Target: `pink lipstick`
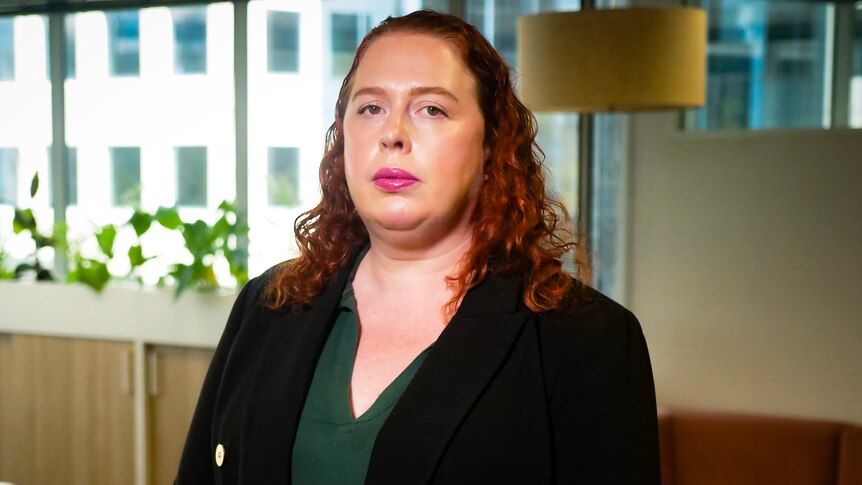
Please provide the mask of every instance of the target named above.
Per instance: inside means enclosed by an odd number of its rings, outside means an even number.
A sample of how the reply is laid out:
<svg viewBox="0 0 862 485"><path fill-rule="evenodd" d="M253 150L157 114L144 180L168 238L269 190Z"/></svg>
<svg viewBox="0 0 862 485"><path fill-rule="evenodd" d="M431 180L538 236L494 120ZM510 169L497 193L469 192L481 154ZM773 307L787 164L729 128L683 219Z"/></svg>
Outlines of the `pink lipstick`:
<svg viewBox="0 0 862 485"><path fill-rule="evenodd" d="M381 189L388 192L399 192L420 181L410 173L400 168L382 168L375 173L373 177L373 181L376 186Z"/></svg>

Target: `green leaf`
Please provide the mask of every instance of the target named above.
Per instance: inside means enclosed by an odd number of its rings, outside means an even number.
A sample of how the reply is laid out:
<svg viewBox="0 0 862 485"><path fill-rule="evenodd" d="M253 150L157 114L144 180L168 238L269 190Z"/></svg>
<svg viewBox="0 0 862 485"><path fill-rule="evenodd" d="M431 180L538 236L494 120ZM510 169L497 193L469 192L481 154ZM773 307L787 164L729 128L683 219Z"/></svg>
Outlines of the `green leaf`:
<svg viewBox="0 0 862 485"><path fill-rule="evenodd" d="M182 225L181 219L176 209L172 208L160 207L155 214L156 221L164 227L168 229L174 230Z"/></svg>
<svg viewBox="0 0 862 485"><path fill-rule="evenodd" d="M218 207L218 210L220 210L226 213L236 213L236 208L235 204L226 200L223 200Z"/></svg>
<svg viewBox="0 0 862 485"><path fill-rule="evenodd" d="M208 254L212 253L211 246L211 232L210 227L203 221L199 220L192 224L184 223L183 237L186 243L186 247L196 260L201 260Z"/></svg>
<svg viewBox="0 0 862 485"><path fill-rule="evenodd" d="M37 231L31 231L32 237L36 245L37 250L46 247L55 247L55 242L54 238L45 236Z"/></svg>
<svg viewBox="0 0 862 485"><path fill-rule="evenodd" d="M14 275L15 279L19 279L24 274L30 271L36 270L36 266L28 263L22 263L17 265L14 271Z"/></svg>
<svg viewBox="0 0 862 485"><path fill-rule="evenodd" d="M141 210L136 210L130 219L129 222L133 227L137 236L139 237L143 235L150 227L153 221L153 216L145 212L139 211Z"/></svg>
<svg viewBox="0 0 862 485"><path fill-rule="evenodd" d="M30 191L31 198L35 197L39 187L39 176L38 172L36 172L31 180Z"/></svg>
<svg viewBox="0 0 862 485"><path fill-rule="evenodd" d="M13 230L16 234L20 234L23 230L35 231L36 227L36 221L31 209L15 209L15 212L13 222Z"/></svg>
<svg viewBox="0 0 862 485"><path fill-rule="evenodd" d="M113 258L113 247L117 232L116 227L110 224L101 228L101 229L96 235L97 241L103 254L109 258Z"/></svg>
<svg viewBox="0 0 862 485"><path fill-rule="evenodd" d="M98 292L101 292L111 277L106 264L101 262L89 259L83 259L78 269L77 279Z"/></svg>
<svg viewBox="0 0 862 485"><path fill-rule="evenodd" d="M248 234L249 230L249 228L247 224L243 223L238 223L234 225L234 229L233 231L235 235L239 236Z"/></svg>
<svg viewBox="0 0 862 485"><path fill-rule="evenodd" d="M217 220L213 227L212 235L212 239L218 238L222 238L226 239L230 235L231 231L231 225L223 215L222 217Z"/></svg>
<svg viewBox="0 0 862 485"><path fill-rule="evenodd" d="M68 243L67 236L68 226L63 222L57 222L54 224L52 236L51 234L52 246L58 251L65 251L68 247Z"/></svg>
<svg viewBox="0 0 862 485"><path fill-rule="evenodd" d="M132 268L140 266L152 258L153 257L148 258L144 257L142 253L142 247L139 245L135 245L129 248L128 255Z"/></svg>
<svg viewBox="0 0 862 485"><path fill-rule="evenodd" d="M47 269L43 268L37 268L36 273L36 281L53 281L55 280L51 271Z"/></svg>
<svg viewBox="0 0 862 485"><path fill-rule="evenodd" d="M177 283L175 294L175 299L178 299L181 294L189 287L193 279L194 272L193 267L181 264L177 264L171 274L176 279Z"/></svg>
<svg viewBox="0 0 862 485"><path fill-rule="evenodd" d="M214 287L218 287L218 282L213 269L212 265L205 265L201 275L201 279L209 286Z"/></svg>

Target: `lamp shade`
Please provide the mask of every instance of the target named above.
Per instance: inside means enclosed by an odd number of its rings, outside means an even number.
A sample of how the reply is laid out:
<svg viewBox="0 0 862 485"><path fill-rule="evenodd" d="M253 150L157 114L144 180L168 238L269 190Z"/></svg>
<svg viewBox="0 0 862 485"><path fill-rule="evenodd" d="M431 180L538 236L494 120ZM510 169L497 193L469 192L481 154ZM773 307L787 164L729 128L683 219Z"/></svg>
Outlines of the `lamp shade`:
<svg viewBox="0 0 862 485"><path fill-rule="evenodd" d="M518 21L518 80L521 98L528 107L535 111L601 112L606 111L643 111L702 106L705 100L706 54L706 13L701 9L680 7L676 8L643 8L591 9L573 12L556 12L520 17Z"/></svg>

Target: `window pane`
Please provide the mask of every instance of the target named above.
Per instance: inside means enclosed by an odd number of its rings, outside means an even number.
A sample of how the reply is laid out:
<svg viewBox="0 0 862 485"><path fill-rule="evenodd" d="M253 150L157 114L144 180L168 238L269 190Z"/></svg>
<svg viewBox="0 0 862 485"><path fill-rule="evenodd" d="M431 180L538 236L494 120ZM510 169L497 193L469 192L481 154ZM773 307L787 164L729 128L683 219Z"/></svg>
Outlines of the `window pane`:
<svg viewBox="0 0 862 485"><path fill-rule="evenodd" d="M177 205L205 207L207 203L207 147L176 147L177 197Z"/></svg>
<svg viewBox="0 0 862 485"><path fill-rule="evenodd" d="M136 207L140 205L141 186L140 151L140 147L110 147L111 157L112 189L112 205L117 206L127 206Z"/></svg>
<svg viewBox="0 0 862 485"><path fill-rule="evenodd" d="M299 68L299 14L294 12L274 11L269 11L267 15L267 37L268 71L273 72L297 72Z"/></svg>
<svg viewBox="0 0 862 485"><path fill-rule="evenodd" d="M13 17L0 17L0 81L9 80L14 79L15 75L14 22Z"/></svg>
<svg viewBox="0 0 862 485"><path fill-rule="evenodd" d="M360 17L356 14L352 14L332 13L331 18L332 65L332 76L345 76L349 70L352 62L353 55L360 41L358 24Z"/></svg>
<svg viewBox="0 0 862 485"><path fill-rule="evenodd" d="M216 206L223 201L235 200L233 6L230 1L181 8L153 7L125 12L134 25L135 77L116 77L111 67L116 37L109 27L115 11L90 11L73 14L78 34L76 78L65 83L67 144L77 147L78 201L65 212L71 238L92 239L92 227L108 224L123 225L131 217L130 206L153 214L158 208L179 205L179 215L185 223L200 219L212 225L217 218ZM146 283L153 284L177 262L187 262L181 234L154 224L140 240L145 256L159 256L144 265L138 273ZM219 52L218 56L197 59L205 63L199 75L177 75L186 54L195 52L182 39L200 39L207 49ZM139 240L134 231L127 227L118 233L112 272L120 277L128 272L127 250ZM184 35L183 25L189 25L191 19L205 19L205 38ZM219 281L230 283L226 268L215 267Z"/></svg>
<svg viewBox="0 0 862 485"><path fill-rule="evenodd" d="M858 128L862 126L862 3L857 3L855 12L853 54L853 75L851 83L851 95L850 126Z"/></svg>
<svg viewBox="0 0 862 485"><path fill-rule="evenodd" d="M299 148L291 147L269 147L267 189L269 206L293 207L299 203L298 191L299 187Z"/></svg>
<svg viewBox="0 0 862 485"><path fill-rule="evenodd" d="M179 74L205 73L207 68L207 36L206 7L201 6L197 7L175 7L170 9L173 17L174 31L174 43L175 71Z"/></svg>
<svg viewBox="0 0 862 485"><path fill-rule="evenodd" d="M109 37L108 41L110 73L114 76L139 76L140 66L139 11L129 11L119 11L106 13Z"/></svg>
<svg viewBox="0 0 862 485"><path fill-rule="evenodd" d="M16 148L0 147L0 204L17 206L18 162L18 154Z"/></svg>
<svg viewBox="0 0 862 485"><path fill-rule="evenodd" d="M709 17L707 106L690 115L689 126L703 130L752 129L802 127L827 127L829 110L828 73L832 68L828 60L830 6L826 3L767 0L706 0L704 4Z"/></svg>
<svg viewBox="0 0 862 485"><path fill-rule="evenodd" d="M293 2L273 0L257 0L248 2L248 188L249 274L258 274L274 264L297 255L292 224L298 215L316 205L320 198L318 172L326 131L332 123L336 98L358 42L370 28L389 16L419 9L429 3L421 0L383 0L371 2L324 0L317 2Z"/></svg>

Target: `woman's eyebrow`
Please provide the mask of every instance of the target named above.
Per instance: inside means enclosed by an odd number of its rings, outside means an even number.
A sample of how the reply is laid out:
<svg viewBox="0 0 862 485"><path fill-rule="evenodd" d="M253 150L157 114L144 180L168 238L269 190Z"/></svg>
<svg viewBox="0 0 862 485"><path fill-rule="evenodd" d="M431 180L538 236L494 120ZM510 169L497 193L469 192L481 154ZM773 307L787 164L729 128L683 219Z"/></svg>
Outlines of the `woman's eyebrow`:
<svg viewBox="0 0 862 485"><path fill-rule="evenodd" d="M433 94L444 96L450 98L457 103L459 100L453 93L446 89L441 87L418 87L411 89L410 96Z"/></svg>
<svg viewBox="0 0 862 485"><path fill-rule="evenodd" d="M358 96L365 95L377 95L379 96L385 94L385 92L382 88L376 87L365 87L355 91L350 99L355 100Z"/></svg>
<svg viewBox="0 0 862 485"><path fill-rule="evenodd" d="M444 96L450 98L457 103L459 100L452 92L444 88L435 86L421 86L412 88L409 93L410 96L432 94ZM365 95L370 95L381 96L385 94L385 90L379 87L365 87L357 90L353 93L352 99L356 99L358 96Z"/></svg>

